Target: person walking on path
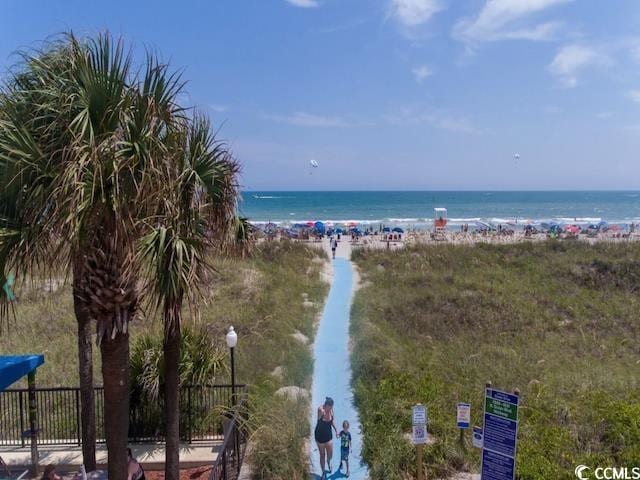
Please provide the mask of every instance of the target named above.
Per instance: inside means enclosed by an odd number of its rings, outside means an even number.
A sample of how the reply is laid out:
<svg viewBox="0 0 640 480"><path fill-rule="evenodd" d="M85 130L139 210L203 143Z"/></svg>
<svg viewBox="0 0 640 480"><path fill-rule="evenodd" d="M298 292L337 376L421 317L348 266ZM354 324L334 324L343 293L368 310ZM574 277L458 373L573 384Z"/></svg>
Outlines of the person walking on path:
<svg viewBox="0 0 640 480"><path fill-rule="evenodd" d="M352 440L351 434L349 431L349 422L346 420L344 420L342 425L343 429L338 435L341 441L340 460L340 465L338 471L342 471L342 463L345 462L346 472L346 477L350 477L349 456L353 448L351 448Z"/></svg>
<svg viewBox="0 0 640 480"><path fill-rule="evenodd" d="M331 244L332 256L333 259L335 259L336 251L338 244L337 240L334 239Z"/></svg>
<svg viewBox="0 0 640 480"><path fill-rule="evenodd" d="M320 464L322 471L322 479L326 478L325 461L328 468L328 472L331 473L331 463L333 452L333 435L331 429L333 428L337 436L339 434L335 425L333 408L334 402L332 398L326 397L324 404L318 408L318 416L314 434L319 451L320 460Z"/></svg>

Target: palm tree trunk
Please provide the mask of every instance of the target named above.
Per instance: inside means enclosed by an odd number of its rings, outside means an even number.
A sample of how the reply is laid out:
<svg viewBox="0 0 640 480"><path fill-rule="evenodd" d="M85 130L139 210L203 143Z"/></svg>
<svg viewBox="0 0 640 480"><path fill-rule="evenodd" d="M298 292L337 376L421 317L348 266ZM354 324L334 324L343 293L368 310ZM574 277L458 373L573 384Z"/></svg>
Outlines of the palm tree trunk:
<svg viewBox="0 0 640 480"><path fill-rule="evenodd" d="M77 322L80 395L81 433L83 460L86 471L96 470L96 431L95 400L93 374L93 366L91 330L91 321L83 302L77 295L77 291L74 287L74 309ZM74 285L76 280L74 277Z"/></svg>
<svg viewBox="0 0 640 480"><path fill-rule="evenodd" d="M93 367L93 356L91 334L91 318L87 308L86 301L80 293L85 280L84 273L84 259L78 256L73 261L73 289L74 311L77 323L78 360L79 370L80 398L81 432L81 438L83 457L83 461L86 471L96 470L96 455L95 451L96 439L95 396L94 390Z"/></svg>
<svg viewBox="0 0 640 480"><path fill-rule="evenodd" d="M180 381L179 376L181 334L180 329L180 301L177 305L172 305L165 307L164 318L164 340L165 386L164 390L165 402L166 443L165 462L165 480L179 480L179 452L180 444L179 419L180 415L179 402Z"/></svg>
<svg viewBox="0 0 640 480"><path fill-rule="evenodd" d="M117 333L113 340L109 335L103 338L101 344L102 369L104 388L104 409L109 414L105 416L105 430L108 455L108 480L127 480L127 452L129 421L130 375L129 366L129 333Z"/></svg>

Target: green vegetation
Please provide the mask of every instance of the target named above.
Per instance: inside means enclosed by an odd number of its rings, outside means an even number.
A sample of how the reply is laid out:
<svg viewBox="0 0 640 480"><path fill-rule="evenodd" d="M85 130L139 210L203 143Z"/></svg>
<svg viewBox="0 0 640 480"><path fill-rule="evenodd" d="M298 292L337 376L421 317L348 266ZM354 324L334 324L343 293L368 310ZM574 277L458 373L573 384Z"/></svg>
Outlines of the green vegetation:
<svg viewBox="0 0 640 480"><path fill-rule="evenodd" d="M228 383L228 356L224 336L229 325L233 325L240 336L236 352L238 382L251 384L249 424L254 431L255 445L251 458L257 478L284 479L292 480L305 478L306 458L303 446L309 432L306 401L289 401L273 395L279 387L295 385L309 389L313 364L310 348L291 335L297 330L312 341L315 321L319 313L328 288L319 275L326 257L322 251L291 242L267 242L260 245L251 257L244 259L215 260L212 265L217 273L210 275L203 290L204 301L196 312L185 311L184 327L206 331L216 347L213 351L226 355L215 383ZM7 333L0 336L0 351L13 353L44 352L45 364L38 370L38 384L42 386L73 386L78 384L76 329L70 287L65 286L50 294L46 286L49 282L34 282L19 300L16 320L10 324ZM137 359L137 350L149 344L148 336L162 335L162 324L159 318L145 318L132 325L132 363ZM281 378L271 374L277 367L281 367ZM140 367L131 372L134 379ZM153 349L157 351L160 347L155 341ZM102 381L98 373L96 383ZM305 298L312 303L303 304Z"/></svg>
<svg viewBox="0 0 640 480"><path fill-rule="evenodd" d="M478 471L479 451L460 448L454 410L458 401L472 402L472 423L482 426L482 398L485 382L490 379L495 387L509 390L518 386L522 393L517 471L520 479L571 479L576 464L630 466L640 464L640 381L639 377L640 325L637 320L640 303L640 244L596 244L547 242L540 244L415 247L393 252L364 250L353 253L364 283L354 302L352 332L356 342L353 355L356 396L365 434L365 453L373 479L404 479L415 475L415 453L406 436L410 431L410 406L419 401L429 406L430 431L437 443L425 449L430 478L445 478L456 471Z"/></svg>
<svg viewBox="0 0 640 480"><path fill-rule="evenodd" d="M0 285L12 274L22 280L44 268L70 276L77 324L83 460L87 470L95 470L96 430L94 404L91 331L94 324L100 349L104 400L104 424L108 458L108 475L111 480L126 480L130 404L129 347L129 323L140 309L151 304L162 310L165 325L164 346L165 376L164 405L166 434L165 479L179 479L179 403L180 319L183 301L195 302L205 267L204 259L214 252L223 255L237 238L238 164L225 145L216 139L208 118L180 102L184 83L149 51L141 64L134 65L132 51L107 33L84 39L69 33L44 43L41 49L20 54L21 61L8 74L0 87ZM0 328L9 314L11 298L0 288Z"/></svg>

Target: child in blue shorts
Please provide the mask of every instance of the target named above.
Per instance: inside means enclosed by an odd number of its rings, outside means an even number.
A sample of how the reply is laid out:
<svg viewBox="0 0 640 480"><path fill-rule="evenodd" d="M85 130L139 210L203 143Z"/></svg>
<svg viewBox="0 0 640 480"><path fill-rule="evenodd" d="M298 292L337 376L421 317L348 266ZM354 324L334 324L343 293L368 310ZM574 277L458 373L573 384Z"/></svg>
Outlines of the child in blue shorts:
<svg viewBox="0 0 640 480"><path fill-rule="evenodd" d="M346 477L349 477L350 473L349 464L349 454L352 450L351 446L352 442L351 435L349 431L349 422L346 420L344 420L342 425L343 429L338 435L341 441L341 450L340 448L341 458L339 472L342 468L342 462L345 462L346 468Z"/></svg>

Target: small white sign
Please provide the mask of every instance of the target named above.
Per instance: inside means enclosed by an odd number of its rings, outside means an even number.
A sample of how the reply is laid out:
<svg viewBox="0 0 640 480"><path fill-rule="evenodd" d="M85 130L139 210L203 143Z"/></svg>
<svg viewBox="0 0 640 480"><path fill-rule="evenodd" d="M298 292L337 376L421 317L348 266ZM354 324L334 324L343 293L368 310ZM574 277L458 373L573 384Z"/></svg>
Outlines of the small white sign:
<svg viewBox="0 0 640 480"><path fill-rule="evenodd" d="M471 415L470 414L471 405L467 403L458 403L457 408L457 422L458 428L465 429L469 428L470 426Z"/></svg>
<svg viewBox="0 0 640 480"><path fill-rule="evenodd" d="M474 426L473 428L472 447L482 449L483 447L483 431L481 427Z"/></svg>
<svg viewBox="0 0 640 480"><path fill-rule="evenodd" d="M412 412L412 421L413 425L426 425L427 421L427 415L426 406L418 404L413 407Z"/></svg>
<svg viewBox="0 0 640 480"><path fill-rule="evenodd" d="M413 425L413 431L412 440L414 445L423 445L427 443L427 430L426 425Z"/></svg>

